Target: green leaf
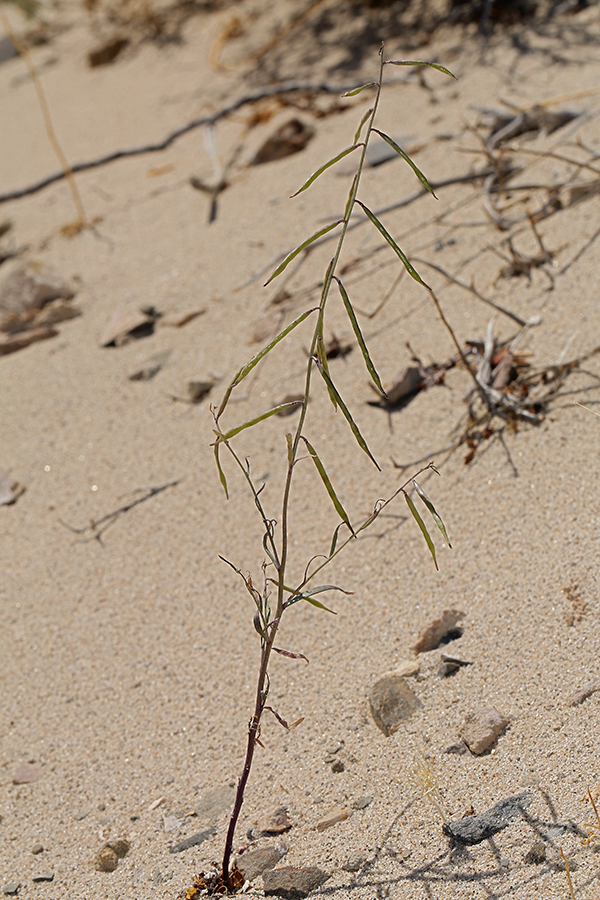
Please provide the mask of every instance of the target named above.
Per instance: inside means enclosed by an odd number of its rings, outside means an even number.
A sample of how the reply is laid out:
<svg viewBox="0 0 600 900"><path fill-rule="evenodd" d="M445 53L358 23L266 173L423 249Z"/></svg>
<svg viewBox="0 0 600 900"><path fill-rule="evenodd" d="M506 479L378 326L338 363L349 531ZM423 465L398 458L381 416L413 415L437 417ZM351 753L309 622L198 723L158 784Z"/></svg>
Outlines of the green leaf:
<svg viewBox="0 0 600 900"><path fill-rule="evenodd" d="M357 130L355 134L353 143L357 144L363 127L373 112L373 108L371 108L366 111L361 120Z"/></svg>
<svg viewBox="0 0 600 900"><path fill-rule="evenodd" d="M332 614L337 615L337 612L330 609L323 604L319 601L311 597L305 597L304 599L309 603L315 607L319 608Z"/></svg>
<svg viewBox="0 0 600 900"><path fill-rule="evenodd" d="M293 595L285 604L286 607L292 605L301 600L304 600L314 606L322 609L333 614L338 614L323 605L321 602L314 599L314 595L323 592L333 590L338 591L346 595L351 595L354 593L333 585L324 585L304 591L298 594ZM293 594L295 593L288 588L284 588Z"/></svg>
<svg viewBox="0 0 600 900"><path fill-rule="evenodd" d="M414 486L419 496L429 511L446 542L449 548L452 548L443 520L437 512L432 502L421 487L416 481L415 479L411 479Z"/></svg>
<svg viewBox="0 0 600 900"><path fill-rule="evenodd" d="M355 200L358 187L359 177L358 172L354 177L351 186L345 208L344 215L344 221L349 221L349 217Z"/></svg>
<svg viewBox="0 0 600 900"><path fill-rule="evenodd" d="M242 431L257 424L262 421L287 409L302 404L303 401L291 401L279 405L256 417L228 431L222 436L222 440L229 440Z"/></svg>
<svg viewBox="0 0 600 900"><path fill-rule="evenodd" d="M348 516L336 494L332 484L320 459L315 449L305 437L301 437L306 445L310 455L321 478L331 499L335 509L343 523L347 524L351 531L354 533Z"/></svg>
<svg viewBox="0 0 600 900"><path fill-rule="evenodd" d="M323 336L320 333L317 337L317 356L321 366L331 381L327 357L324 346ZM337 411L337 399L335 393L328 387L329 396L335 411Z"/></svg>
<svg viewBox="0 0 600 900"><path fill-rule="evenodd" d="M362 85L358 87L345 92L340 97L349 97L357 95L365 89L369 87L378 87L378 82L371 82Z"/></svg>
<svg viewBox="0 0 600 900"><path fill-rule="evenodd" d="M371 129L382 137L395 151L412 169L425 188L430 192L435 199L438 199L428 180L421 170L416 165L413 161L391 137L375 128Z"/></svg>
<svg viewBox="0 0 600 900"><path fill-rule="evenodd" d="M293 462L293 449L292 436L289 432L286 435L288 462L289 466L292 466Z"/></svg>
<svg viewBox="0 0 600 900"><path fill-rule="evenodd" d="M226 406L232 391L253 369L273 348L295 328L300 324L312 313L318 310L320 307L315 307L303 313L294 320L282 331L264 348L247 363L238 370L227 390L216 416L217 419L221 416Z"/></svg>
<svg viewBox="0 0 600 900"><path fill-rule="evenodd" d="M437 70L457 80L454 74L446 68L438 64L425 61L415 60L387 60L383 65L410 66L426 66Z"/></svg>
<svg viewBox="0 0 600 900"><path fill-rule="evenodd" d="M337 402L353 433L358 444L369 457L375 465L380 472L382 470L370 451L367 444L342 399L339 393L333 384L332 380L322 367L318 359L313 357L328 387L334 394Z"/></svg>
<svg viewBox="0 0 600 900"><path fill-rule="evenodd" d="M337 283L349 318L364 359L366 367L374 382L379 391L385 396L385 392L381 383L380 378L370 357L366 343L364 339L357 319L347 293L340 279L334 276Z"/></svg>
<svg viewBox="0 0 600 900"><path fill-rule="evenodd" d="M316 232L288 254L282 262L276 268L266 282L264 286L268 285L272 280L280 274L295 257L312 243L332 230L344 220L337 220Z"/></svg>
<svg viewBox="0 0 600 900"><path fill-rule="evenodd" d="M304 191L327 169L342 159L360 146L365 146L362 144L358 144L356 139L353 145L340 152L339 154L317 169L295 193L291 195L292 198Z"/></svg>
<svg viewBox="0 0 600 900"><path fill-rule="evenodd" d="M220 441L217 441L214 445L214 450L215 460L217 467L220 481L224 490L227 499L229 499L227 481L219 459L219 449Z"/></svg>
<svg viewBox="0 0 600 900"><path fill-rule="evenodd" d="M334 532L329 553L329 558L332 557L336 549L340 530L343 525L347 523L344 522L339 523Z"/></svg>
<svg viewBox="0 0 600 900"><path fill-rule="evenodd" d="M436 569L439 570L436 557L435 548L427 529L413 502L409 495L404 492L405 499L411 513L415 519L425 539L428 548L432 556Z"/></svg>
<svg viewBox="0 0 600 900"><path fill-rule="evenodd" d="M406 256L387 231L383 225L379 220L358 198L356 201L364 211L367 216L379 231L402 262L411 277L429 290L431 289L421 278L417 271L411 264Z"/></svg>

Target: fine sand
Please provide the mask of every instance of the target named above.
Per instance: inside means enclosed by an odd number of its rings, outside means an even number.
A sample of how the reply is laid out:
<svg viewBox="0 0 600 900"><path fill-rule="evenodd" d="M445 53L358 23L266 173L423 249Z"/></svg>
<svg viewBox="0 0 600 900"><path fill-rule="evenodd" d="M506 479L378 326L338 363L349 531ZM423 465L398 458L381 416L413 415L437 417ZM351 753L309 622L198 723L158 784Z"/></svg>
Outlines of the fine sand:
<svg viewBox="0 0 600 900"><path fill-rule="evenodd" d="M0 505L0 887L20 882L18 897L79 900L179 897L222 852L229 810L193 814L208 791L234 784L241 771L260 655L250 596L219 553L261 583L262 525L242 479L225 456L231 499L226 501L215 470L211 411L236 370L290 319L314 304L333 243L317 248L286 280L287 300L271 303L285 281L262 288L269 265L343 211L353 168L350 156L293 201L288 198L317 167L349 144L370 97L300 96L300 109L270 101L245 105L207 131L194 128L162 151L119 160L76 175L86 215L97 224L69 238L60 231L77 216L66 181L0 206L0 219L13 221L0 246L53 267L74 286L79 317L56 325L59 335L0 358L0 471L26 489L12 505ZM305 720L288 733L267 713L234 846L286 846L281 865L318 866L332 876L315 895L340 900L568 897L561 847L570 861L578 899L600 892L600 859L581 839L594 816L586 793L600 784L598 693L572 706L574 692L599 678L600 420L573 401L593 407L600 360L593 356L572 374L538 426L524 425L482 442L469 466L465 444L449 455L440 451L461 436L471 381L460 367L392 414L377 407L357 345L349 355L330 361L331 373L382 467L377 473L318 383L304 430L320 453L353 522L402 483L396 464L434 458L442 473L421 482L446 521L453 549L437 540L439 573L401 498L325 575L353 595L321 595L337 616L298 603L285 616L277 643L311 660L273 659L270 704L288 721ZM525 320L533 320L518 346L533 367L573 361L600 345L598 174L563 160L592 161L600 151L600 17L597 5L540 23L494 30L484 49L474 26L438 29L428 45L366 26L380 14L329 2L286 31L298 6L248 2L198 12L181 25L182 42L136 41L148 25L133 20L130 44L112 64L90 69L86 54L112 33L107 20L71 2L45 11L52 39L31 49L60 141L71 163L162 140L177 127L284 79L349 87L377 77L379 41L386 37L388 57L427 58L451 68L459 79L389 67L379 121L433 181L455 180L487 166L483 110L574 110L582 114L558 131L510 137L520 190L493 200L510 226L502 231L489 218L483 179L455 183L381 216L386 226L414 262L437 294L461 344L484 337L492 314L499 340L511 339L519 325L445 277L439 269ZM426 364L448 360L457 352L426 291L406 275L376 316L359 318L384 384L410 363L410 347ZM24 62L15 56L0 65L0 194L33 184L58 168ZM419 657L420 673L407 680L422 706L388 738L375 726L368 703L372 684L407 661L421 628L451 607L464 613L461 638ZM309 328L295 330L234 394L223 422L229 429L302 389ZM292 503L290 578L299 578L310 557L327 551L337 517L309 461L299 464ZM485 811L502 799L530 790L528 811L491 840L452 852L438 813L413 780L423 758L437 782L449 820ZM352 230L342 259L352 300L363 313L376 310L400 271L371 224ZM270 516L280 519L286 433L296 420L274 417L238 437L238 452L248 457ZM182 327L165 327L116 348L99 345L114 310L124 306L168 314L204 310ZM399 159L365 170L361 197L374 211L401 202L420 188L413 172ZM485 755L449 753L469 712L494 706L511 721ZM315 130L305 149L280 160L249 166L254 153L278 125L295 116ZM538 226L548 260L510 277L508 235L523 258L536 259L541 251L526 216L547 205ZM124 838L131 848L113 872L97 872L94 859L105 842ZM217 156L228 180L209 225L211 196L190 186L190 177L214 183ZM259 838L260 819L285 806L293 827L280 836ZM327 334L354 339L345 312L334 296ZM202 403L184 403L188 382L219 379ZM178 854L169 848L213 823L215 836ZM173 481L101 529L79 530ZM472 663L449 678L438 674L443 651ZM129 380L151 357L164 352L162 369L150 380ZM342 804L353 815L325 830L315 828L329 810ZM19 35L33 28L13 5L3 7ZM547 859L526 863L525 854L540 839ZM38 780L15 785L21 764Z"/></svg>

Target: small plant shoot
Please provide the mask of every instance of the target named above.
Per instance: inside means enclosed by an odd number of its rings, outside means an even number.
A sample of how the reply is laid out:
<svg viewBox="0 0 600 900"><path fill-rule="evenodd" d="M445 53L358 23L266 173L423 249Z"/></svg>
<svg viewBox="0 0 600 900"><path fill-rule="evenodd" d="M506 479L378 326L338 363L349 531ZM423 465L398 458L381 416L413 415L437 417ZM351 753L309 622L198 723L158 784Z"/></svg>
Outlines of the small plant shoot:
<svg viewBox="0 0 600 900"><path fill-rule="evenodd" d="M262 549L264 556L260 585L233 563L225 560L241 578L253 605L253 626L261 643L254 706L249 722L245 757L227 833L220 876L201 877L192 891L204 887L213 892L232 893L242 886L231 859L234 837L256 748L260 745L261 722L265 711L271 712L282 727L292 729L302 720L289 725L281 712L267 705L270 685L269 668L272 653L309 663L307 658L295 648L275 646L282 617L297 603L309 603L320 612L332 613L330 595L351 593L343 587L320 581L322 570L376 521L381 512L402 493L437 568L436 550L429 528L432 521L449 547L450 542L442 519L416 479L422 472L437 472L432 463L422 468L384 500L379 500L363 521L352 522L320 454L318 444L309 428L309 400L315 379L322 380L338 416L346 420L348 441L355 443L373 465L374 474L380 467L355 417L331 376L324 347L326 314L329 299L344 308L361 353L362 364L375 387L384 395L381 380L361 330L352 300L337 271L351 216L361 210L393 251L411 277L429 291L427 285L379 219L358 196L367 149L374 132L388 143L413 171L418 181L434 194L425 175L390 137L375 127L386 65L430 66L447 76L451 74L441 66L419 61L384 61L382 46L378 79L346 93L349 97L365 91L371 94L369 108L360 119L352 143L310 175L295 194L310 190L324 172L348 157L356 158L356 170L351 183L343 217L320 228L289 252L268 278L266 285L275 280L300 253L337 228L339 232L334 254L326 268L318 306L304 311L235 374L218 408L214 409L214 453L221 483L227 496L226 456L242 473L263 528ZM278 510L267 509L260 486L254 483L249 462L235 444L247 429L260 427L265 420L289 408L290 402L262 411L243 422L224 423L232 393L264 358L271 354L291 331L311 317L314 325L304 372L304 396L295 402L300 409L296 429L282 436L282 447L287 462ZM314 466L322 486L322 499L334 512L339 522L322 554L305 562L300 582L289 584L290 556L294 544L290 523L290 507L294 477L298 467Z"/></svg>

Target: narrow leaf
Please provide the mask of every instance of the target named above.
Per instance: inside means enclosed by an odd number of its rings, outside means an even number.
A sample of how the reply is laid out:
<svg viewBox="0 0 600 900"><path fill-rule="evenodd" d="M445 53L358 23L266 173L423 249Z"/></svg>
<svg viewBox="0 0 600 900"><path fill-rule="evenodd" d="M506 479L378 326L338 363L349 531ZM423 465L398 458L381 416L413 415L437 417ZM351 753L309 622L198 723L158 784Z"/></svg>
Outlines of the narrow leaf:
<svg viewBox="0 0 600 900"><path fill-rule="evenodd" d="M353 205L355 201L358 187L359 177L358 173L355 175L351 185L346 204L344 214L344 221L349 221L350 214L352 210Z"/></svg>
<svg viewBox="0 0 600 900"><path fill-rule="evenodd" d="M329 379L329 382L331 382L327 357L325 350L323 338L322 334L319 334L317 338L317 355L320 365L327 375ZM337 399L335 394L332 390L328 388L329 396L335 411L337 412Z"/></svg>
<svg viewBox="0 0 600 900"><path fill-rule="evenodd" d="M361 206L365 213L382 235L400 259L411 277L429 290L431 289L421 278L417 271L411 264L406 256L387 231L380 221L359 199L355 201Z"/></svg>
<svg viewBox="0 0 600 900"><path fill-rule="evenodd" d="M301 717L293 723L289 725L289 730L291 730L297 727L304 721L305 717L303 717L305 716Z"/></svg>
<svg viewBox="0 0 600 900"><path fill-rule="evenodd" d="M305 655L300 653L296 653L289 651L277 648L273 646L272 648L274 652L291 659L304 659L308 664L309 660Z"/></svg>
<svg viewBox="0 0 600 900"><path fill-rule="evenodd" d="M286 730L289 729L289 725L273 708L269 706L265 706L264 709L272 712L272 713L278 721Z"/></svg>
<svg viewBox="0 0 600 900"><path fill-rule="evenodd" d="M223 435L224 440L229 440L243 430L253 426L258 423L291 407L297 406L303 403L303 401L291 401L279 405L256 417L230 430Z"/></svg>
<svg viewBox="0 0 600 900"><path fill-rule="evenodd" d="M361 134L363 126L367 121L370 116L373 112L373 108L371 108L366 111L361 120L357 130L354 137L354 144L357 144Z"/></svg>
<svg viewBox="0 0 600 900"><path fill-rule="evenodd" d="M339 532L341 528L345 523L341 521L334 531L329 553L329 557L330 559L333 555L337 546L338 536L339 538Z"/></svg>
<svg viewBox="0 0 600 900"><path fill-rule="evenodd" d="M315 361L328 387L334 392L336 400L353 433L358 444L369 457L375 465L380 472L382 470L369 449L367 444L354 420L330 378L316 358Z"/></svg>
<svg viewBox="0 0 600 900"><path fill-rule="evenodd" d="M413 479L411 479L414 486L419 496L429 511L446 542L449 548L453 548L448 537L446 529L442 519L436 510L432 502L418 483Z"/></svg>
<svg viewBox="0 0 600 900"><path fill-rule="evenodd" d="M272 280L280 274L295 257L312 243L332 230L344 220L338 220L321 229L307 239L301 244L289 253L282 262L277 267L265 283L266 287Z"/></svg>
<svg viewBox="0 0 600 900"><path fill-rule="evenodd" d="M437 70L457 80L454 74L446 68L438 64L425 61L415 60L388 60L383 64L402 66L426 66Z"/></svg>
<svg viewBox="0 0 600 900"><path fill-rule="evenodd" d="M327 169L342 159L363 144L358 144L356 138L354 144L341 152L316 170L295 193L291 195L292 198L304 191Z"/></svg>
<svg viewBox="0 0 600 900"><path fill-rule="evenodd" d="M219 459L219 447L220 441L217 441L214 446L214 450L215 460L217 467L220 481L224 490L227 499L229 499L227 481Z"/></svg>
<svg viewBox="0 0 600 900"><path fill-rule="evenodd" d="M379 391L385 396L385 392L381 383L380 378L370 357L366 343L364 339L357 319L347 293L340 279L334 276L337 283L348 315L358 343L362 352L366 367L374 382Z"/></svg>
<svg viewBox="0 0 600 900"><path fill-rule="evenodd" d="M269 546L269 540L273 538L267 531L263 537L263 547L265 551L277 569L279 564L272 551Z"/></svg>
<svg viewBox="0 0 600 900"><path fill-rule="evenodd" d="M294 320L274 338L256 355L247 363L240 368L234 377L227 390L217 413L217 419L221 416L226 406L232 391L253 369L273 348L295 328L300 324L312 313L318 310L317 306L304 312Z"/></svg>
<svg viewBox="0 0 600 900"><path fill-rule="evenodd" d="M310 455L330 497L335 509L343 523L347 524L351 531L354 533L348 516L336 494L332 484L320 459L315 449L306 438L302 437L302 439L306 445Z"/></svg>
<svg viewBox="0 0 600 900"><path fill-rule="evenodd" d="M436 557L435 548L427 529L413 502L408 494L404 493L405 499L410 511L418 525L425 539L428 548L432 556L436 569L439 570Z"/></svg>
<svg viewBox="0 0 600 900"><path fill-rule="evenodd" d="M293 466L293 449L292 436L290 433L286 433L287 452L288 458L288 462L289 466Z"/></svg>
<svg viewBox="0 0 600 900"><path fill-rule="evenodd" d="M428 180L421 170L416 165L413 161L391 137L375 128L371 129L381 136L395 151L412 169L417 177L428 191L430 192L435 199L438 199Z"/></svg>
<svg viewBox="0 0 600 900"><path fill-rule="evenodd" d="M349 97L357 95L365 89L369 87L378 87L378 82L371 82L362 85L358 87L345 92L340 97Z"/></svg>
<svg viewBox="0 0 600 900"><path fill-rule="evenodd" d="M323 585L300 592L300 593L284 585L284 589L293 595L291 599L286 602L288 606L300 600L307 599L319 593L332 590L340 592L346 595L351 595L355 592L345 590L335 585Z"/></svg>

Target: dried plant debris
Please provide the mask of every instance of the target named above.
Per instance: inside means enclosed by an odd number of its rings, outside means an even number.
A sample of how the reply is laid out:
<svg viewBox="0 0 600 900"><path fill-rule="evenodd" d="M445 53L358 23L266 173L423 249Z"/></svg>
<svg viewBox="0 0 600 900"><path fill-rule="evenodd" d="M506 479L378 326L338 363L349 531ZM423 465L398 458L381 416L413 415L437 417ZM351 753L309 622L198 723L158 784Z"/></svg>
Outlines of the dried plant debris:
<svg viewBox="0 0 600 900"><path fill-rule="evenodd" d="M466 845L475 845L494 836L511 824L519 815L523 809L528 807L532 800L532 795L529 791L518 795L501 800L490 809L483 813L466 817L454 822L443 824L443 832L457 844Z"/></svg>
<svg viewBox="0 0 600 900"><path fill-rule="evenodd" d="M368 401L369 405L381 407L390 411L404 406L420 392L433 386L443 383L446 373L461 361L461 357L457 355L443 363L432 363L426 366L413 351L409 343L407 345L413 364L403 368L394 379L385 386L385 395L381 395L370 381L369 383L378 396L378 401Z"/></svg>
<svg viewBox="0 0 600 900"><path fill-rule="evenodd" d="M486 142L486 149L489 153L504 142L525 134L532 136L551 134L582 115L582 110L560 110L552 111L541 104L525 109L515 109L510 112L494 110L483 110L482 125L489 129L489 136Z"/></svg>
<svg viewBox="0 0 600 900"><path fill-rule="evenodd" d="M236 865L233 865L229 874L229 879L231 891L228 891L221 872L216 869L206 872L201 872L196 878L192 887L187 889L185 895L185 900L196 900L202 893L206 893L210 895L215 894L237 893L242 889L245 883L245 879L244 875Z"/></svg>
<svg viewBox="0 0 600 900"><path fill-rule="evenodd" d="M569 703L570 706L576 706L581 704L595 693L600 691L600 679L594 679L596 680L589 681L573 694Z"/></svg>

